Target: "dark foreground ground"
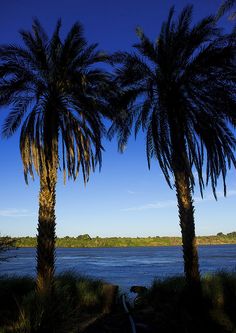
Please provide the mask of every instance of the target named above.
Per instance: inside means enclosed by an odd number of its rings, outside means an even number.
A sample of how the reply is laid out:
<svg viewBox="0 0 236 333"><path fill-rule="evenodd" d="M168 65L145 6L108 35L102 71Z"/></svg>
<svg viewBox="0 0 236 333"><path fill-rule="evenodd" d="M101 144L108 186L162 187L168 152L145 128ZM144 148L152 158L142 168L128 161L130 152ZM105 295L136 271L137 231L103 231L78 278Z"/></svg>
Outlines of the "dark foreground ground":
<svg viewBox="0 0 236 333"><path fill-rule="evenodd" d="M18 333L71 333L75 332L94 333L127 333L131 332L130 320L129 315L131 315L135 323L137 333L147 332L172 333L177 332L206 333L224 333L229 332L236 333L236 273L219 272L214 275L203 277L201 284L201 293L192 291L186 287L183 277L177 277L154 281L150 289L140 288L134 288L136 297L130 307L127 303L129 314L125 310L117 287L69 273L64 273L57 277L55 285L55 291L53 299L39 297L35 292L35 283L33 279L28 277L21 278L13 277L0 277L0 333L7 333L11 332Z"/></svg>

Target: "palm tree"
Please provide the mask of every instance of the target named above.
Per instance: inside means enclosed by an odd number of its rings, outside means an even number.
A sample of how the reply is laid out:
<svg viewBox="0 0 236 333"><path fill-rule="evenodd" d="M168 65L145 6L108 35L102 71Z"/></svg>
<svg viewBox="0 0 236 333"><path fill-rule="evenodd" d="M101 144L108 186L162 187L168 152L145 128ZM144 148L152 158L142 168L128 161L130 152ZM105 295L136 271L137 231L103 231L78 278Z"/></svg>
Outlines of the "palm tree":
<svg viewBox="0 0 236 333"><path fill-rule="evenodd" d="M24 47L16 45L0 45L0 106L10 106L10 112L3 125L2 133L4 137L9 138L21 125L20 144L20 150L24 168L25 182L29 173L33 178L33 169L35 169L40 178L37 248L37 288L39 292L48 292L52 290L55 266L55 208L57 175L60 164L65 177L76 179L81 169L85 184L89 178L90 171L94 169L97 162L101 167L101 157L102 149L101 140L104 130L102 116L107 115L108 105L105 98L108 93L109 76L106 72L94 67L99 62L104 61L105 55L97 50L97 44L89 45L83 36L82 26L78 23L74 24L63 42L60 37L60 19L50 40L38 21L34 20L32 27L32 32L24 31L19 32L24 42Z"/></svg>
<svg viewBox="0 0 236 333"><path fill-rule="evenodd" d="M229 11L236 6L236 0L224 0L219 8L217 13L216 16L217 19L221 18L225 13ZM231 20L235 20L236 16L236 12L234 11L230 14L229 19Z"/></svg>
<svg viewBox="0 0 236 333"><path fill-rule="evenodd" d="M192 6L188 6L183 9L177 21L173 20L174 8L171 8L167 21L163 23L159 37L156 42L151 42L139 27L137 31L140 41L134 47L134 53L120 52L113 55L112 63L115 67L116 79L120 92L115 106L118 110L118 115L110 130L111 137L117 132L119 148L122 152L132 131L134 123L135 136L141 128L146 134L146 150L149 169L151 159L156 158L168 184L172 188L171 176L173 176L177 198L182 239L185 276L189 285L199 285L200 279L195 231L193 197L196 173L202 195L205 185L210 181L215 197L218 176L222 175L225 192L226 188L225 180L227 168L236 163L233 153L236 141L231 130L228 125L236 126L235 107L235 40L230 36L224 36L217 27L213 15L203 19L195 25L191 27L192 11ZM206 180L203 176L203 166L206 166Z"/></svg>

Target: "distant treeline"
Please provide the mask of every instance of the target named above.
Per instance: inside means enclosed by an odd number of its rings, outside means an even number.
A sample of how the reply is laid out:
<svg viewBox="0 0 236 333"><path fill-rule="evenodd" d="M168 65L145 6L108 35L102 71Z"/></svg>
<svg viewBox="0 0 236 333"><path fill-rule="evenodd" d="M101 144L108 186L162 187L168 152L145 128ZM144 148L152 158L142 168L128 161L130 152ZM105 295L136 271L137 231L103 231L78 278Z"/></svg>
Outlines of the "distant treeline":
<svg viewBox="0 0 236 333"><path fill-rule="evenodd" d="M126 237L113 237L105 238L97 237L93 238L86 234L84 235L80 235L76 237L72 237L66 236L62 238L57 238L56 243L56 247L64 247L73 248L80 247L84 248L101 247L121 247L156 246L168 246L181 245L182 241L181 237L162 237L158 236L154 237L145 237L147 238L139 237L134 238ZM236 232L232 232L227 234L220 233L216 235L206 236L201 236L197 237L198 244L201 245L228 244L236 244ZM16 239L16 247L32 247L36 246L36 237L20 237Z"/></svg>

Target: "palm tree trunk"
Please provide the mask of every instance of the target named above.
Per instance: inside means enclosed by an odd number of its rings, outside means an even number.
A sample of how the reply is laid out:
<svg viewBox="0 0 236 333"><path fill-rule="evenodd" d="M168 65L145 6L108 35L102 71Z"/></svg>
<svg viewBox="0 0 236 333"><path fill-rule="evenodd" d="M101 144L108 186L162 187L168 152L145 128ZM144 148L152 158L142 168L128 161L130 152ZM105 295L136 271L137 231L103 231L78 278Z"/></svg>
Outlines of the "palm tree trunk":
<svg viewBox="0 0 236 333"><path fill-rule="evenodd" d="M39 205L38 227L37 244L37 289L40 294L45 294L50 295L53 288L55 265L55 228L56 224L55 219L56 186L57 178L57 166L53 163L48 168L44 167L40 175L40 182Z"/></svg>
<svg viewBox="0 0 236 333"><path fill-rule="evenodd" d="M176 193L178 204L180 225L182 236L182 241L184 264L184 268L186 280L189 287L194 290L200 290L200 277L197 246L196 241L194 217L194 210L190 180L191 166L190 166L186 149L186 145L183 132L180 125L176 120L175 124L171 119L170 125L171 123L172 154L172 166L174 174Z"/></svg>
<svg viewBox="0 0 236 333"><path fill-rule="evenodd" d="M187 283L191 288L195 288L199 286L200 282L200 278L198 258L198 253L197 249L196 240L194 218L194 209L189 178L185 171L180 171L178 167L175 173L175 182L176 192L178 203L179 214L180 224L182 236L182 242L184 262L184 269Z"/></svg>

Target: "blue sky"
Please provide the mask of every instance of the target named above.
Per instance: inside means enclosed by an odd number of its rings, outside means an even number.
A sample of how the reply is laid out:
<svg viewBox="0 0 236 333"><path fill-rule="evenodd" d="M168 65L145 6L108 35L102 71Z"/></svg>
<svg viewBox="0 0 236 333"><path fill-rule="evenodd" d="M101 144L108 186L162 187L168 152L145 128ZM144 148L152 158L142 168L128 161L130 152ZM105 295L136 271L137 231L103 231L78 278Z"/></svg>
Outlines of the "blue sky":
<svg viewBox="0 0 236 333"><path fill-rule="evenodd" d="M92 236L134 236L179 235L180 231L174 191L169 189L156 162L152 162L150 172L147 167L144 138L141 134L135 142L132 137L124 155L118 154L115 139L111 142L104 141L105 152L103 156L103 166L101 171L91 175L89 182L85 188L80 177L76 182L70 181L64 187L61 174L58 181L56 210L57 220L57 236L69 235L74 236L88 232ZM99 42L99 48L109 52L120 50L130 50L132 44L136 42L135 28L140 25L147 35L154 39L158 36L161 23L166 17L170 6L176 2L176 9L177 13L186 3L194 3L194 19L197 20L204 15L215 12L220 4L221 0L198 0L194 2L182 0L175 1L139 0L66 0L54 1L11 0L2 2L0 16L0 43L18 43L18 29L30 29L33 17L37 16L49 34L53 31L57 18L62 17L62 34L65 34L75 21L80 21L84 26L86 37L90 43ZM15 236L28 235L32 236L36 235L39 184L38 179L29 182L28 186L24 183L23 170L19 152L19 133L7 141L0 140L1 161L0 168L1 181L0 192L0 233ZM236 230L235 217L236 183L235 170L230 170L228 177L228 197L223 199L221 183L218 188L218 202L214 200L210 190L206 188L204 201L201 199L197 190L195 194L196 219L196 232L200 235L214 234L221 231L225 233ZM7 109L0 109L0 124L7 114ZM231 23L223 19L222 24L228 29Z"/></svg>

